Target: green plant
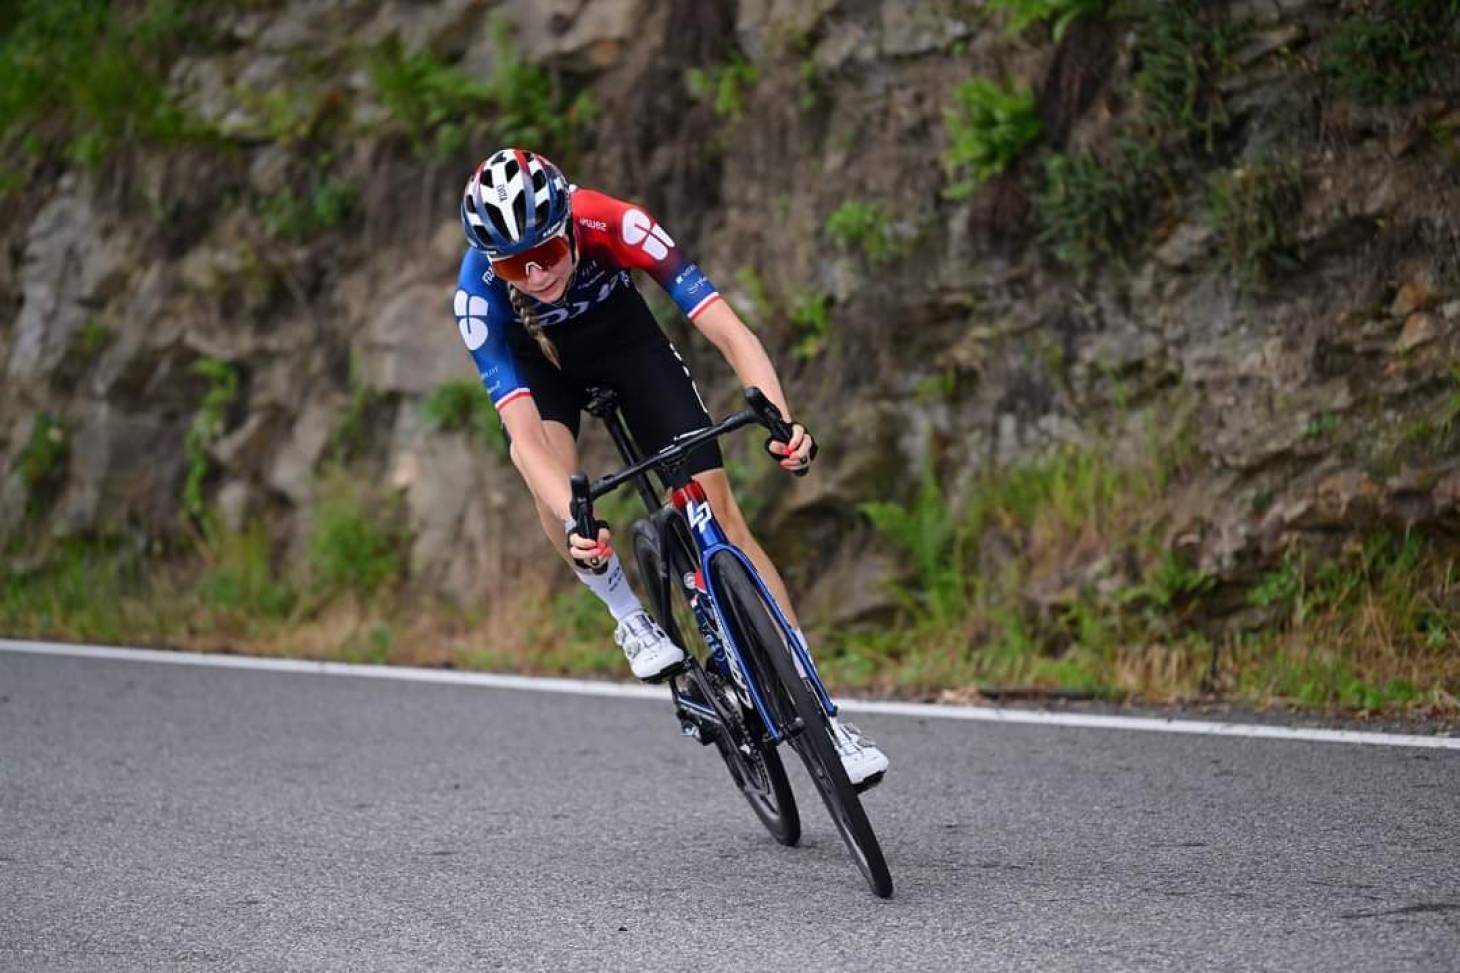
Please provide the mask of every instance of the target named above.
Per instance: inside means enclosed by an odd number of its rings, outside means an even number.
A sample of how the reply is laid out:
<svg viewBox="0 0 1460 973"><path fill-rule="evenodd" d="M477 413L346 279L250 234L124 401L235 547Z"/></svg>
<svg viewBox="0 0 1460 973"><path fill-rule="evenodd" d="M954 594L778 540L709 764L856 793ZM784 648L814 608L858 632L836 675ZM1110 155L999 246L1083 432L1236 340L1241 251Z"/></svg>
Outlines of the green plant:
<svg viewBox="0 0 1460 973"><path fill-rule="evenodd" d="M341 659L346 662L359 665L382 665L387 664L396 645L396 635L391 625L382 622L378 622L365 627L352 630L346 638L342 640L338 648Z"/></svg>
<svg viewBox="0 0 1460 973"><path fill-rule="evenodd" d="M1145 147L1127 143L1109 163L1089 154L1070 155L1054 154L1045 157L1043 171L1032 195L1040 243L1055 259L1075 269L1083 278L1102 260L1122 260L1144 234L1150 206L1151 159Z"/></svg>
<svg viewBox="0 0 1460 973"><path fill-rule="evenodd" d="M4 32L0 36L0 144L11 157L19 141L30 160L38 159L58 144L72 161L95 167L120 147L139 141L167 144L208 137L206 128L176 105L166 94L165 75L168 64L194 29L192 17L177 0L150 0L143 6L100 3L89 0L18 0L7 7Z"/></svg>
<svg viewBox="0 0 1460 973"><path fill-rule="evenodd" d="M23 572L0 567L0 628L11 634L25 633L47 637L113 643L145 641L154 634L156 624L171 607L163 604L156 612L139 611L131 599L143 584L145 563L138 546L113 540L68 538L44 556L37 565Z"/></svg>
<svg viewBox="0 0 1460 973"><path fill-rule="evenodd" d="M1212 220L1219 234L1228 270L1243 291L1257 290L1269 284L1277 271L1291 268L1297 264L1294 222L1302 202L1302 182L1298 166L1290 161L1258 161L1217 174L1210 182L1209 205Z"/></svg>
<svg viewBox="0 0 1460 973"><path fill-rule="evenodd" d="M1448 435L1460 416L1460 361L1456 361L1450 368L1451 387L1441 406L1437 427L1442 435Z"/></svg>
<svg viewBox="0 0 1460 973"><path fill-rule="evenodd" d="M790 311L789 317L797 338L795 353L800 358L812 358L824 351L830 336L830 314L831 296L820 291L806 290L798 295Z"/></svg>
<svg viewBox="0 0 1460 973"><path fill-rule="evenodd" d="M1316 415L1309 420L1304 429L1304 437L1310 439L1323 439L1332 434L1338 428L1338 418L1336 414L1329 412L1324 412Z"/></svg>
<svg viewBox="0 0 1460 973"><path fill-rule="evenodd" d="M590 93L585 90L570 98L563 89L559 77L541 66L523 61L520 56L521 45L516 42L513 25L504 15L493 15L489 23L494 57L488 92L497 110L493 125L498 141L507 144L539 147L555 159L566 164L575 159L581 134L597 120L598 108Z"/></svg>
<svg viewBox="0 0 1460 973"><path fill-rule="evenodd" d="M1210 153L1230 120L1219 91L1220 80L1233 71L1232 54L1240 35L1223 11L1197 0L1137 0L1131 11L1135 27L1135 61L1130 82L1139 99L1139 123L1147 129L1150 138L1159 143L1197 144Z"/></svg>
<svg viewBox="0 0 1460 973"><path fill-rule="evenodd" d="M988 179L1006 169L1024 146L1038 138L1042 131L1042 122L1036 108L1032 93L1006 90L982 79L973 79L962 83L956 91L954 105L945 110L944 117L950 143L944 155L944 162L952 183L945 193L952 198L966 198Z"/></svg>
<svg viewBox="0 0 1460 973"><path fill-rule="evenodd" d="M1123 604L1146 604L1161 614L1199 598L1216 587L1218 580L1216 576L1187 565L1174 551L1166 550L1141 582L1120 591L1117 600Z"/></svg>
<svg viewBox="0 0 1460 973"><path fill-rule="evenodd" d="M1248 592L1247 600L1250 605L1260 608L1275 608L1288 612L1297 600L1303 588L1300 560L1290 552L1275 569L1266 572Z"/></svg>
<svg viewBox="0 0 1460 973"><path fill-rule="evenodd" d="M341 225L356 206L357 193L354 187L340 180L326 179L314 184L306 195L300 196L287 192L262 198L259 203L259 213L266 232L273 238L298 243L306 242L324 232Z"/></svg>
<svg viewBox="0 0 1460 973"><path fill-rule="evenodd" d="M407 52L395 36L376 48L367 59L367 70L381 103L406 132L418 156L444 158L460 153L467 144L467 120L486 115L497 142L535 147L560 161L573 158L579 131L594 121L597 107L586 92L568 101L556 77L541 66L522 61L509 19L495 14L489 23L494 54L492 75L485 81L479 81L425 52Z"/></svg>
<svg viewBox="0 0 1460 973"><path fill-rule="evenodd" d="M404 129L418 157L446 156L460 148L461 137L455 120L476 116L493 104L493 91L486 82L479 81L438 60L428 52L407 52L397 37L393 35L370 53L367 59L367 70L373 87L382 105Z"/></svg>
<svg viewBox="0 0 1460 973"><path fill-rule="evenodd" d="M309 91L290 85L260 91L244 86L236 86L231 93L252 119L240 127L250 136L293 146L322 135L322 130L341 100L338 92L332 89Z"/></svg>
<svg viewBox="0 0 1460 973"><path fill-rule="evenodd" d="M1322 66L1343 93L1368 105L1400 104L1436 90L1454 89L1454 59L1460 55L1460 4L1452 0L1390 0L1362 5L1344 18L1326 40L1321 51Z"/></svg>
<svg viewBox="0 0 1460 973"><path fill-rule="evenodd" d="M893 234L886 211L881 204L849 200L837 208L825 221L825 233L842 249L859 252L874 264L884 263L905 252L905 243Z"/></svg>
<svg viewBox="0 0 1460 973"><path fill-rule="evenodd" d="M955 398L958 388L959 376L958 369L946 368L941 371L932 373L920 379L914 387L913 393L915 400L924 405L950 402Z"/></svg>
<svg viewBox="0 0 1460 973"><path fill-rule="evenodd" d="M93 317L86 320L78 335L77 348L81 355L87 359L94 358L104 348L109 344L113 337L112 327Z"/></svg>
<svg viewBox="0 0 1460 973"><path fill-rule="evenodd" d="M331 433L329 455L338 462L344 463L360 454L367 444L371 413L383 397L367 383L364 373L364 368L358 356L352 353L349 366L349 384L350 400Z"/></svg>
<svg viewBox="0 0 1460 973"><path fill-rule="evenodd" d="M205 512L203 488L209 469L208 451L224 431L227 411L238 393L239 383L237 370L226 362L205 358L193 363L189 372L205 379L207 384L202 398L184 439L185 477L182 500L184 512L195 520L201 520Z"/></svg>
<svg viewBox="0 0 1460 973"><path fill-rule="evenodd" d="M814 111L825 99L825 83L819 75L816 63L813 58L807 57L801 61L798 68L799 88L797 99L798 107L804 112Z"/></svg>
<svg viewBox="0 0 1460 973"><path fill-rule="evenodd" d="M361 597L371 597L383 586L404 576L404 564L401 552L407 538L398 524L398 511L368 495L367 489L353 481L341 468L324 476L317 495L314 511L315 524L308 541L308 555L313 586L326 598L349 592Z"/></svg>
<svg viewBox="0 0 1460 973"><path fill-rule="evenodd" d="M685 81L690 94L697 100L710 102L716 115L730 121L737 121L744 115L748 93L759 81L759 73L756 67L737 51L725 62L709 69L691 68L686 72Z"/></svg>
<svg viewBox="0 0 1460 973"><path fill-rule="evenodd" d="M1080 18L1104 13L1109 5L1109 0L991 0L990 7L994 10L1007 10L1013 12L1009 27L1010 31L1019 31L1036 21L1052 21L1055 40L1059 40L1071 23Z"/></svg>
<svg viewBox="0 0 1460 973"><path fill-rule="evenodd" d="M272 546L267 526L261 522L253 523L236 532L220 526L210 518L204 525L204 546L207 568L198 583L198 596L209 609L249 618L281 619L289 615L298 599L294 590L276 578L272 566Z"/></svg>
<svg viewBox="0 0 1460 973"><path fill-rule="evenodd" d="M65 425L47 411L35 415L29 436L17 459L17 469L24 494L27 515L33 519L41 517L54 501L60 488L64 484L70 453L70 440Z"/></svg>
<svg viewBox="0 0 1460 973"><path fill-rule="evenodd" d="M422 413L432 428L445 431L468 431L484 444L505 448L497 413L481 384L473 380L453 380L440 385L421 402Z"/></svg>
<svg viewBox="0 0 1460 973"><path fill-rule="evenodd" d="M930 462L925 469L916 494L909 504L885 501L871 501L860 504L858 509L883 536L909 559L913 574L907 581L896 586L894 591L906 607L933 625L950 625L967 610L966 579L963 568L965 528L956 512L947 503L935 469Z"/></svg>
<svg viewBox="0 0 1460 973"><path fill-rule="evenodd" d="M532 668L537 671L585 674L618 674L624 671L624 657L606 636L611 623L601 603L583 586L575 584L571 590L557 594L548 602L546 615L528 634L529 639L542 645L542 650L534 654Z"/></svg>

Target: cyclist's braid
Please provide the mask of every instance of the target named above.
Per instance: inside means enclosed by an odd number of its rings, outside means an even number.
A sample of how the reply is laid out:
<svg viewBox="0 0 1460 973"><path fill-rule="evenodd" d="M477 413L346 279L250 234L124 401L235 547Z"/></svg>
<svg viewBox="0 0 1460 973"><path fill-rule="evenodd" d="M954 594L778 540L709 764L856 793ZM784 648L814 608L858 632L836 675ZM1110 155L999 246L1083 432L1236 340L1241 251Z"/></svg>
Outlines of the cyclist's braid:
<svg viewBox="0 0 1460 973"><path fill-rule="evenodd" d="M553 341L546 334L535 313L529 308L526 298L514 287L509 285L509 297L515 313L531 337L535 340L545 357L556 367L561 369L559 354Z"/></svg>

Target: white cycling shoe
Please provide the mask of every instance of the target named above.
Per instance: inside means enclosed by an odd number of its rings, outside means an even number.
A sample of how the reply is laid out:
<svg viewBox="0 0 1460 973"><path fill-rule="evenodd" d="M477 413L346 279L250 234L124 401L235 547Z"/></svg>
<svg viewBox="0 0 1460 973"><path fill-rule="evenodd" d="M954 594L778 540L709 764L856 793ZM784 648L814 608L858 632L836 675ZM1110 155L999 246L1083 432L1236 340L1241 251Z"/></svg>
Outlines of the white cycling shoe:
<svg viewBox="0 0 1460 973"><path fill-rule="evenodd" d="M624 618L618 625L614 634L614 641L622 648L636 678L647 681L656 681L672 672L684 662L685 655L682 649L673 643L662 629L643 609Z"/></svg>
<svg viewBox="0 0 1460 973"><path fill-rule="evenodd" d="M864 736L854 725L843 722L833 716L829 720L832 738L850 782L855 788L872 787L881 780L889 766L889 759L872 741Z"/></svg>

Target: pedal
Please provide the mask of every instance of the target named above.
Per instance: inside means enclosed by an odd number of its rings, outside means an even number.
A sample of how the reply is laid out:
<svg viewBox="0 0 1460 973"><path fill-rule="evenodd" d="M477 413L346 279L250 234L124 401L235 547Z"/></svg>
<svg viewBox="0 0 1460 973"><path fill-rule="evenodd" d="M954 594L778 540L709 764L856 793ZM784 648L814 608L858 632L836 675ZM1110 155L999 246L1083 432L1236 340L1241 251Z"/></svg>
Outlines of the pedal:
<svg viewBox="0 0 1460 973"><path fill-rule="evenodd" d="M859 794L864 793L881 782L885 775L885 771L880 771L871 775L858 784L853 785L855 791Z"/></svg>

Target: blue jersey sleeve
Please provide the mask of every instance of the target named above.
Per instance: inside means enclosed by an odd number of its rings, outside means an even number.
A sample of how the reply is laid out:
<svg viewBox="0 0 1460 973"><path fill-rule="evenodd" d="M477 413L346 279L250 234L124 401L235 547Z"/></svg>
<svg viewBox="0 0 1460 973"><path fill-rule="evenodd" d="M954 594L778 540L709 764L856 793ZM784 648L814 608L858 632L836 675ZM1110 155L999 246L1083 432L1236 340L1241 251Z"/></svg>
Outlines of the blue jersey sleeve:
<svg viewBox="0 0 1460 973"><path fill-rule="evenodd" d="M462 261L453 308L460 333L475 362L482 381L494 405L499 409L515 398L530 394L530 390L520 378L505 335L515 316L505 289L492 273L488 259L476 249L470 249Z"/></svg>

